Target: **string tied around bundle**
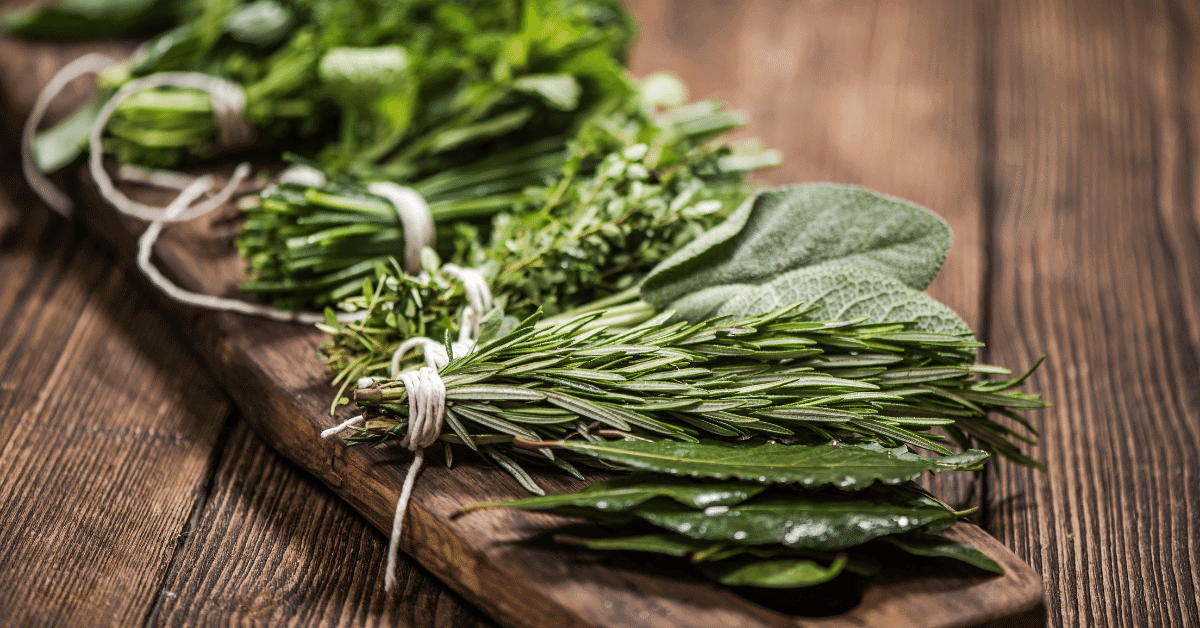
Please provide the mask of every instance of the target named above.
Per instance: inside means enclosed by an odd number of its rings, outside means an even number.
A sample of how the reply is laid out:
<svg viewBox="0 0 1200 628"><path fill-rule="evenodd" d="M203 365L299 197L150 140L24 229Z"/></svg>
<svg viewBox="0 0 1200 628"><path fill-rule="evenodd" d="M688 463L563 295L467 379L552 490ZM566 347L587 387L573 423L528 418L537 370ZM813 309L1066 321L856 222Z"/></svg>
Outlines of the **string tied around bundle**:
<svg viewBox="0 0 1200 628"><path fill-rule="evenodd" d="M479 316L475 312L491 305L491 295L486 281L478 271L447 265L453 267L448 273L462 281L470 304L464 307L459 339L450 346L454 356L448 355L444 345L426 337L414 337L403 342L394 353L390 368L392 378L397 379L404 385L409 403L408 427L400 444L414 452L414 458L408 470L395 511L389 544L384 590L391 591L396 582L394 574L403 522L411 496L416 477L424 463L424 450L437 440L441 432L444 418L446 389L439 372L448 365L452 357L459 357L474 350L479 327ZM412 348L420 348L427 364L416 371L399 372L401 360ZM329 438L348 428L364 424L364 418L360 415L321 432L321 438ZM376 385L377 378L362 378L358 383L360 388Z"/></svg>
<svg viewBox="0 0 1200 628"><path fill-rule="evenodd" d="M254 142L254 131L245 117L246 95L239 85L221 78L194 72L163 72L132 80L123 85L101 108L88 136L88 169L103 198L119 212L150 222L138 241L137 265L150 282L174 300L205 309L234 312L286 322L313 324L325 321L322 313L289 311L237 299L217 297L189 291L175 284L151 263L152 248L166 223L190 220L206 215L227 203L252 172L248 163L239 164L225 184L213 192L213 176L196 177L182 173L124 165L119 170L119 177L140 183L179 190L179 194L166 207L156 207L134 201L119 191L103 165L102 137L109 120L123 102L138 92L161 87L177 87L203 90L209 94L218 128L218 146L223 149L237 149ZM71 200L38 169L33 153L34 138L52 100L72 81L86 74L98 74L115 63L110 57L93 53L82 56L60 69L42 89L23 128L21 149L23 173L29 185L52 209L65 216L69 215L73 207ZM285 176L311 181L313 172L300 172L294 167L284 171ZM362 319L363 313L339 313L338 321L347 322ZM207 200L191 205L206 195Z"/></svg>

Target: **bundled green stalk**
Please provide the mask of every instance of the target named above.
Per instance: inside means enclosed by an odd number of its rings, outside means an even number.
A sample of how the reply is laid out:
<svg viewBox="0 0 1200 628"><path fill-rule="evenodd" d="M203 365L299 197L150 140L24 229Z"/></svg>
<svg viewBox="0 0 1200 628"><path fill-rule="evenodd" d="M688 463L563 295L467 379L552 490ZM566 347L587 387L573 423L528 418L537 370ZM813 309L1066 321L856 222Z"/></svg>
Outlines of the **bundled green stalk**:
<svg viewBox="0 0 1200 628"><path fill-rule="evenodd" d="M635 27L622 5L614 0L484 0L389 2L374 0L199 0L183 3L171 14L178 25L148 42L134 58L103 73L98 101L80 111L81 117L94 119L99 104L129 80L161 72L192 71L227 78L245 89L245 116L258 135L254 147L274 157L284 151L303 152L334 171L405 181L472 163L483 150L494 154L548 137L569 138L580 118L595 104L630 91L622 70ZM120 107L111 122L108 146L123 162L171 168L186 158L207 158L220 149L209 95L188 89L160 89L136 94ZM65 165L81 152L89 123L76 121L63 132L43 134L38 153L44 171ZM65 38L77 34L61 14L74 8L71 2L10 16L4 22L16 32L47 36L60 24ZM81 10L93 24L92 36L106 37L104 15L112 17L114 29L139 20L123 2ZM158 4L143 2L140 11L164 15Z"/></svg>
<svg viewBox="0 0 1200 628"><path fill-rule="evenodd" d="M580 479L587 468L635 474L594 484L579 492L478 506L542 510L591 520L601 526L585 536L561 536L559 541L600 551L631 551L679 557L703 575L736 588L795 588L864 577L919 556L948 559L993 572L1002 569L978 550L935 534L963 515L903 484L925 472L977 470L991 454L1026 465L1041 466L1020 450L1037 432L1019 412L1045 407L1039 397L1014 391L1030 374L1010 378L1006 369L974 363L979 344L958 315L922 292L941 266L951 242L947 224L925 209L852 187L808 185L760 192L728 218L658 263L634 288L577 308L583 315L517 322L497 308L485 318L475 350L458 356L449 339L461 290L430 261L422 279L383 269L349 305L367 310L366 322L343 325L331 318L323 328L334 336L326 354L344 387L360 374L381 372L402 332L443 337L451 362L440 370L447 391L442 437L448 465L456 447L469 447L505 470L530 492L542 493L527 466L554 466ZM375 444L403 436L408 428L408 391L398 379L381 379L352 392L366 422L346 441Z"/></svg>

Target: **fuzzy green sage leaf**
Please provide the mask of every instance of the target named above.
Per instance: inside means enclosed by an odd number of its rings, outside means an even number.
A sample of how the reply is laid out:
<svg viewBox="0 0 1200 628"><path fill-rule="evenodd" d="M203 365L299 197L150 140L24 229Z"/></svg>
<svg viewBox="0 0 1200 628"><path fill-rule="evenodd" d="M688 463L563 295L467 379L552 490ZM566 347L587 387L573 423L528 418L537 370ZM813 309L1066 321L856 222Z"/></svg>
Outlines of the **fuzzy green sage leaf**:
<svg viewBox="0 0 1200 628"><path fill-rule="evenodd" d="M858 188L823 184L810 184L767 190L746 201L729 219L691 242L654 269L642 283L641 298L661 309L689 294L722 286L759 286L797 269L828 263L858 266L894 278L917 291L925 288L939 270L949 250L952 237L948 226L940 217L921 207Z"/></svg>
<svg viewBox="0 0 1200 628"><path fill-rule="evenodd" d="M966 336L972 333L970 328L953 310L921 291L911 288L895 278L857 266L832 263L792 270L760 285L734 284L726 285L687 295L670 305L681 317L690 320L712 316L746 317L773 311L800 302L813 307L806 316L811 320L847 320L867 316L872 323L910 322L909 331L954 336Z"/></svg>

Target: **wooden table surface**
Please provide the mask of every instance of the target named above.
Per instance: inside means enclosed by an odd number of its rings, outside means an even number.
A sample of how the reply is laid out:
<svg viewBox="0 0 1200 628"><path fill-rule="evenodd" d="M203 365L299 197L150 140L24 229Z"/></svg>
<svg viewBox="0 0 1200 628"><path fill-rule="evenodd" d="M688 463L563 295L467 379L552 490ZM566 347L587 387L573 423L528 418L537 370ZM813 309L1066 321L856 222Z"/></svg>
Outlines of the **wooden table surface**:
<svg viewBox="0 0 1200 628"><path fill-rule="evenodd" d="M632 62L635 74L666 68L684 77L695 97L719 97L746 111L750 134L783 151L786 164L761 178L770 184L823 180L856 184L920 203L947 218L956 233L955 249L931 292L961 313L988 345L984 359L1019 369L1048 356L1030 384L1055 405L1030 417L1044 439L1034 453L1049 466L1047 474L1004 463L974 482L946 482L933 488L953 503L981 505L978 522L1037 570L1045 581L1050 626L1200 626L1200 204L1195 147L1200 141L1200 6L1190 3L1060 0L966 1L638 0L630 3L643 28ZM411 561L401 561L399 594L381 590L386 539L327 490L256 438L128 268L78 226L51 214L26 188L16 167L16 134L34 88L5 84L0 109L0 527L0 626L274 624L317 626L489 626L492 622ZM0 78L50 75L54 67L13 69L0 47Z"/></svg>

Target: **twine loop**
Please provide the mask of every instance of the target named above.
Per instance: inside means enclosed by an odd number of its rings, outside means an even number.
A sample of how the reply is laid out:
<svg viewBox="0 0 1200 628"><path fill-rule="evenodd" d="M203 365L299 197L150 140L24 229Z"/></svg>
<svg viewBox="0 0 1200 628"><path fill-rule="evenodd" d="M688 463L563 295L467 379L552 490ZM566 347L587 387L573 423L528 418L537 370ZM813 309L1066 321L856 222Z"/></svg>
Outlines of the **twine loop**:
<svg viewBox="0 0 1200 628"><path fill-rule="evenodd" d="M432 214L428 205L422 196L411 188L391 182L374 182L368 185L368 191L387 200L395 210L403 228L405 239L404 268L407 273L417 275L422 269L420 255L423 248L433 246L436 234Z"/></svg>

